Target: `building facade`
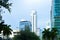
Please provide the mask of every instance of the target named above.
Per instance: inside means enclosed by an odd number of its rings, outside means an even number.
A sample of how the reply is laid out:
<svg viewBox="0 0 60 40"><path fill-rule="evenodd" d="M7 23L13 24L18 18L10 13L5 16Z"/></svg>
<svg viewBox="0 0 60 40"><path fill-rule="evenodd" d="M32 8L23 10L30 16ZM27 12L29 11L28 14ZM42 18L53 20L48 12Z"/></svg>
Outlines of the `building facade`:
<svg viewBox="0 0 60 40"><path fill-rule="evenodd" d="M27 25L30 29L31 32L32 28L32 25L30 21L20 21L19 28L20 30L24 30Z"/></svg>
<svg viewBox="0 0 60 40"><path fill-rule="evenodd" d="M60 0L52 0L52 4L51 11L51 25L52 29L54 27L58 30L57 34L58 33L57 35L59 40L60 36Z"/></svg>
<svg viewBox="0 0 60 40"><path fill-rule="evenodd" d="M38 33L37 32L37 13L34 9L32 12L32 32Z"/></svg>

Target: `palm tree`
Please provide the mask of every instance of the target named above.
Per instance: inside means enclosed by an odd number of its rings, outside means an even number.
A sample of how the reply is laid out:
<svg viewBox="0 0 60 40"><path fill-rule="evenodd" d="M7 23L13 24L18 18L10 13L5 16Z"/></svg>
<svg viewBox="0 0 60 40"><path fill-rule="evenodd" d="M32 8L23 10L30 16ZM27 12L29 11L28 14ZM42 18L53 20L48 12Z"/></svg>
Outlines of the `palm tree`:
<svg viewBox="0 0 60 40"><path fill-rule="evenodd" d="M3 23L5 22L1 22L0 25L0 34L2 30L3 32L3 40L5 35L7 36L7 38L8 40L8 36L11 34L12 28L11 30L10 25L7 25Z"/></svg>
<svg viewBox="0 0 60 40"><path fill-rule="evenodd" d="M11 33L12 29L11 30L10 25L7 25L3 27L3 35L6 36L7 36L7 40L8 40L8 38Z"/></svg>
<svg viewBox="0 0 60 40"><path fill-rule="evenodd" d="M7 9L8 9L9 13L10 11L10 7L12 3L8 3L9 0L0 0L0 8L3 7Z"/></svg>
<svg viewBox="0 0 60 40"><path fill-rule="evenodd" d="M52 28L51 32L51 36L52 40L56 40L55 39L57 35L57 29L56 28Z"/></svg>
<svg viewBox="0 0 60 40"><path fill-rule="evenodd" d="M42 32L43 34L43 39L46 40L50 40L50 28L46 29L44 27L44 31Z"/></svg>
<svg viewBox="0 0 60 40"><path fill-rule="evenodd" d="M4 22L1 22L0 25L0 34L2 30L4 25Z"/></svg>

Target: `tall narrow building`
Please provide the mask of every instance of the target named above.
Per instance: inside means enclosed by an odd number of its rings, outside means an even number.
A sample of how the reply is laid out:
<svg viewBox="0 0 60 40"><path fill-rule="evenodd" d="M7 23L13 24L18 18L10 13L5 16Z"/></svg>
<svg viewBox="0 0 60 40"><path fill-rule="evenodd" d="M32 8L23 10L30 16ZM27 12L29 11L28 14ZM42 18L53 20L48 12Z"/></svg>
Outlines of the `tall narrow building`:
<svg viewBox="0 0 60 40"><path fill-rule="evenodd" d="M59 40L60 36L60 0L52 0L52 4L51 13L51 25L52 29L54 27L58 30L57 34L58 32L57 37L58 39L56 40Z"/></svg>
<svg viewBox="0 0 60 40"><path fill-rule="evenodd" d="M37 13L34 9L32 12L32 32L38 33L37 32Z"/></svg>

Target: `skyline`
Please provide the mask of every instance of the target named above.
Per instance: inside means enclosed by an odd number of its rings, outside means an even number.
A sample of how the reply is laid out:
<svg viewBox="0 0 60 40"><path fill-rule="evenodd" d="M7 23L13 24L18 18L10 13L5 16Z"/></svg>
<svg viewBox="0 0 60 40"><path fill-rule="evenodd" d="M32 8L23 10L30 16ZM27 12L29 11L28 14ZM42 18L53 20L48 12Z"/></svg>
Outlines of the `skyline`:
<svg viewBox="0 0 60 40"><path fill-rule="evenodd" d="M4 20L6 24L8 24L12 26L11 28L14 29L18 29L15 27L19 27L19 23L21 19L25 19L29 21L31 20L31 14L32 10L36 10L37 12L38 18L37 16L38 20L37 18L37 24L39 28L43 28L46 27L47 24L50 20L50 16L51 4L51 0L32 0L34 1L30 0L29 1L27 0L19 0L15 1L17 0L13 0L9 2L13 3L11 7L11 14L6 10L4 8L5 12L5 13L2 14L3 20ZM17 5L18 4L20 5Z"/></svg>

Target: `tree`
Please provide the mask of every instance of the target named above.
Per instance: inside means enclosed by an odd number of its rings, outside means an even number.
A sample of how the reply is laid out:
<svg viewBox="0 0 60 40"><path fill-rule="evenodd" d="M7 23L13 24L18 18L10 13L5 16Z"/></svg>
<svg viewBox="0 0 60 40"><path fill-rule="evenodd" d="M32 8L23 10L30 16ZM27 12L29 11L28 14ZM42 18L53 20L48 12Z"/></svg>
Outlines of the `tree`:
<svg viewBox="0 0 60 40"><path fill-rule="evenodd" d="M12 28L11 30L10 25L7 25L3 27L3 35L6 36L7 36L7 40L8 40L10 33L11 35Z"/></svg>
<svg viewBox="0 0 60 40"><path fill-rule="evenodd" d="M0 25L0 34L2 30L4 25L4 22L1 22Z"/></svg>
<svg viewBox="0 0 60 40"><path fill-rule="evenodd" d="M10 7L12 3L7 2L10 0L0 0L0 8L3 7L7 9L8 9L9 13L10 11Z"/></svg>
<svg viewBox="0 0 60 40"><path fill-rule="evenodd" d="M50 28L46 29L44 27L44 31L42 32L43 34L43 40L50 40Z"/></svg>
<svg viewBox="0 0 60 40"><path fill-rule="evenodd" d="M41 40L39 38L34 32L28 31L29 27L25 27L25 30L21 30L20 33L20 35L18 35L14 36L13 40ZM28 28L28 29L27 30L27 28Z"/></svg>
<svg viewBox="0 0 60 40"><path fill-rule="evenodd" d="M12 29L11 30L10 25L4 24L4 22L1 22L0 25L0 34L2 30L3 32L3 40L5 35L7 36L8 39L8 37L11 33Z"/></svg>
<svg viewBox="0 0 60 40"><path fill-rule="evenodd" d="M44 29L43 33L42 31L43 35L43 39L46 40L55 40L57 35L57 29L56 28L52 28L51 31L49 27L48 29Z"/></svg>
<svg viewBox="0 0 60 40"><path fill-rule="evenodd" d="M56 28L52 28L51 32L51 36L52 40L55 40L57 36L57 29Z"/></svg>

